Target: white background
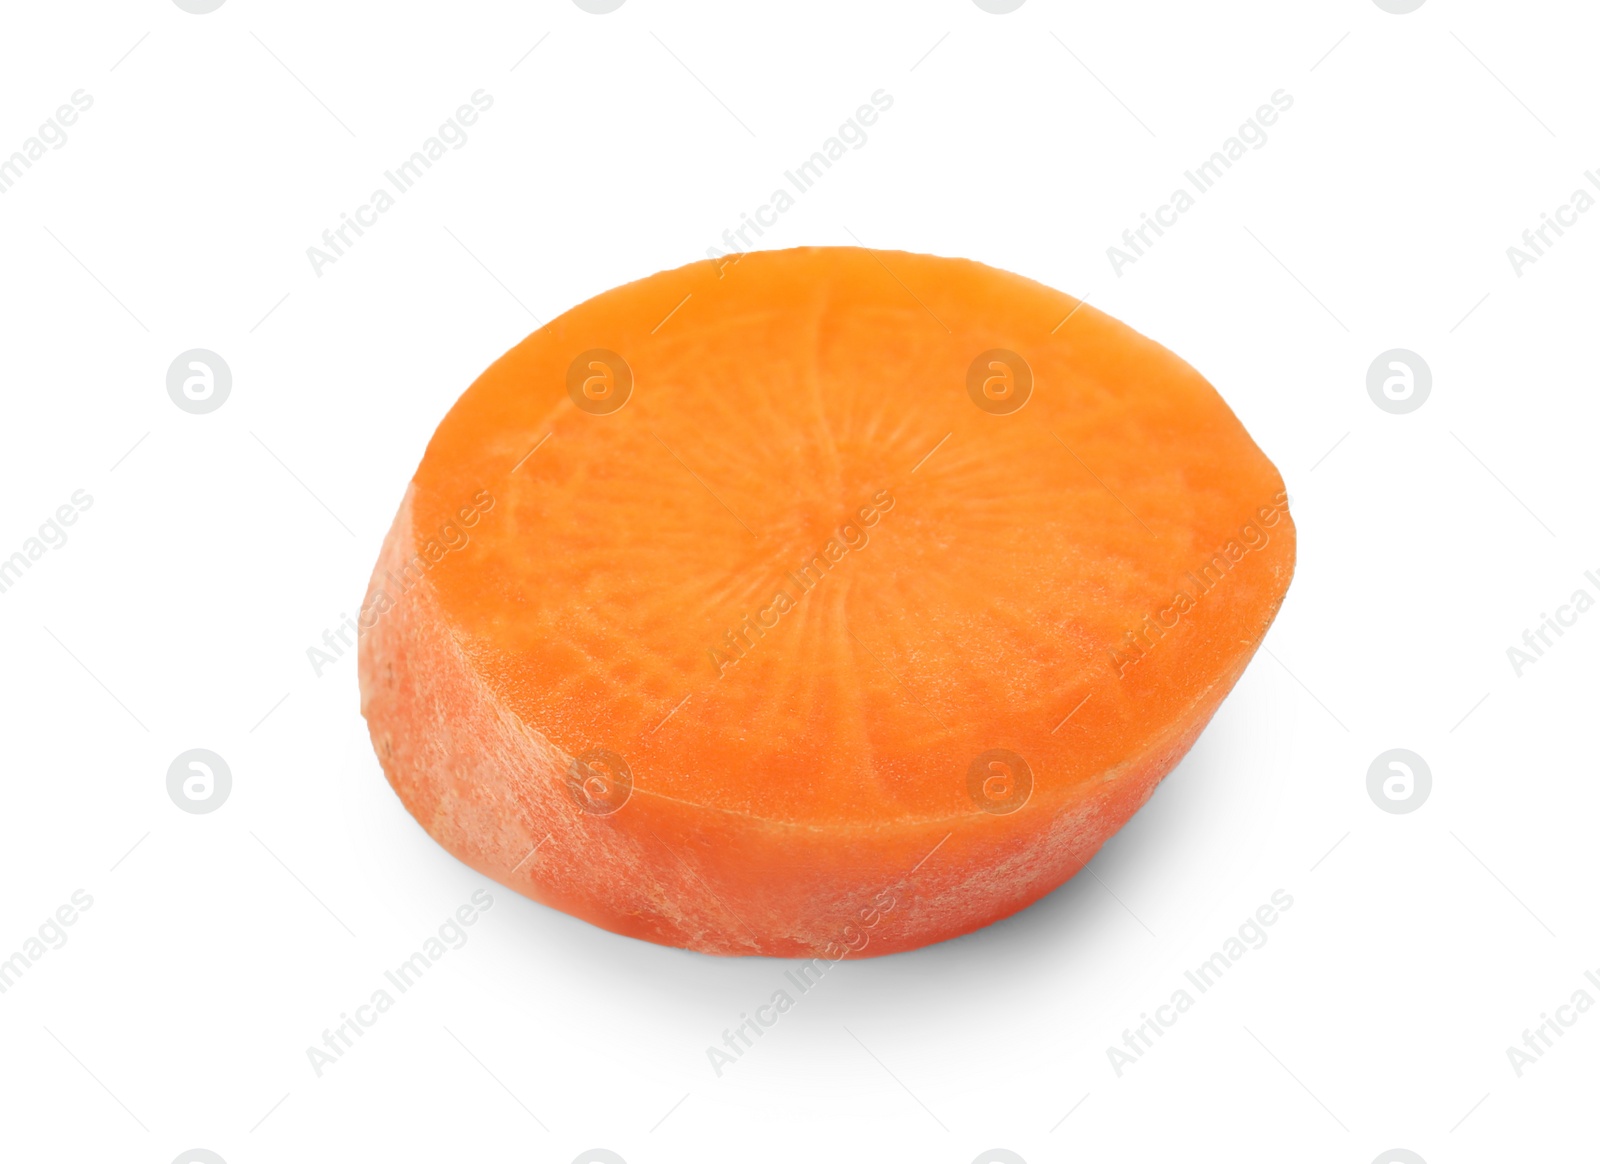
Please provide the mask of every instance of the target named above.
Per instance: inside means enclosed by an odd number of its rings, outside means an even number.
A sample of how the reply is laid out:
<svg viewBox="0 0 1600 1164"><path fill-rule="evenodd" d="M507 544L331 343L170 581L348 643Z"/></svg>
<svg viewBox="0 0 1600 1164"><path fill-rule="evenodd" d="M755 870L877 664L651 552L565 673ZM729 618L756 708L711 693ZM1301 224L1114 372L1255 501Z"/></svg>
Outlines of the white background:
<svg viewBox="0 0 1600 1164"><path fill-rule="evenodd" d="M563 1L400 4L242 0L193 16L162 0L7 6L0 30L0 155L17 148L79 88L94 105L0 200L0 558L17 550L76 489L94 503L0 601L6 799L0 822L0 959L81 888L94 904L0 999L0 1158L164 1163L198 1145L228 1161L569 1160L595 1146L648 1161L969 1160L998 1146L1026 1159L1368 1161L1397 1146L1439 1162L1578 1157L1594 1150L1600 1010L1589 1012L1518 1078L1505 1052L1600 969L1593 734L1600 613L1588 614L1518 678L1505 651L1600 569L1594 514L1596 213L1516 275L1505 250L1600 168L1593 5L1431 0L1409 16L1345 2L1098 5L1031 0L1007 16L962 1L672 4L635 0L602 17ZM414 824L384 782L360 720L353 658L315 674L305 652L359 602L379 544L432 428L476 373L541 322L610 286L699 258L879 88L894 106L760 244L862 244L976 258L1083 296L1189 359L1214 382L1288 481L1300 538L1298 575L1264 649L1194 750L1084 875L1014 919L932 949L840 965L719 1079L705 1050L783 984L781 961L714 959L619 938L515 896L455 863ZM305 252L478 88L495 99L470 135L320 278ZM319 1079L305 1054L478 888L495 904L455 950ZM1294 107L1146 256L1116 276L1105 251L1280 88ZM1106 1053L1279 888L1295 902L1254 949L1119 1078ZM179 812L164 786L172 758L202 746L232 767L232 796L209 816ZM1434 789L1418 812L1383 813L1365 791L1368 763L1394 746L1426 758ZM1434 390L1417 412L1391 416L1366 395L1367 365L1395 346L1426 358ZM165 391L167 365L200 346L232 367L232 396L209 416L180 412Z"/></svg>

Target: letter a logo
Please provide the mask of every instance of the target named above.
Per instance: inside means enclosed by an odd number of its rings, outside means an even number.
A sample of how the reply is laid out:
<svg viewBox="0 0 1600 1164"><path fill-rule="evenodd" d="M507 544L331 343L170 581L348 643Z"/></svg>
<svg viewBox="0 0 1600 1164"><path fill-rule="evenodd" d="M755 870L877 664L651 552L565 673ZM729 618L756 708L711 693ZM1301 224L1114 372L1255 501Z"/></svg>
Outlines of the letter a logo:
<svg viewBox="0 0 1600 1164"><path fill-rule="evenodd" d="M614 378L610 367L600 361L590 361L588 367L592 374L582 382L582 391L584 396L595 402L604 402L610 398L614 391Z"/></svg>
<svg viewBox="0 0 1600 1164"><path fill-rule="evenodd" d="M989 362L989 369L993 374L983 381L982 389L985 396L993 401L1005 401L1010 399L1015 390L1014 376L1009 366L1003 362L997 360Z"/></svg>
<svg viewBox="0 0 1600 1164"><path fill-rule="evenodd" d="M1415 390L1415 374L1410 365L1400 361L1391 361L1388 366L1390 372L1395 373L1384 380L1382 386L1384 396L1393 401L1404 401L1410 399Z"/></svg>
<svg viewBox="0 0 1600 1164"><path fill-rule="evenodd" d="M1021 355L1008 349L992 349L980 353L968 367L966 382L969 397L979 409L992 415L1008 415L1021 409L1030 398L1034 383L1031 367Z"/></svg>
<svg viewBox="0 0 1600 1164"><path fill-rule="evenodd" d="M619 354L607 349L592 349L579 354L569 365L566 378L569 397L577 408L592 415L605 415L618 411L629 401L633 387L633 378L630 366Z"/></svg>

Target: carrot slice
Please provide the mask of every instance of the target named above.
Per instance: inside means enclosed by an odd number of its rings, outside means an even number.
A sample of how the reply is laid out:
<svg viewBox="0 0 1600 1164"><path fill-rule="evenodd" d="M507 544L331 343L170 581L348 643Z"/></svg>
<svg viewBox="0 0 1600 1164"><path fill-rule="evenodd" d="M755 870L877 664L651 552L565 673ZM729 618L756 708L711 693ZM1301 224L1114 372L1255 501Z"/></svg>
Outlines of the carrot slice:
<svg viewBox="0 0 1600 1164"><path fill-rule="evenodd" d="M514 890L618 933L713 953L840 958L901 951L970 931L1025 907L1076 873L1186 752L1246 666L1280 605L1292 574L1296 541L1281 478L1210 384L1174 354L1072 297L974 262L854 248L804 248L694 264L617 288L576 307L506 353L464 393L435 433L384 545L361 616L361 703L382 768L409 811L450 853Z"/></svg>

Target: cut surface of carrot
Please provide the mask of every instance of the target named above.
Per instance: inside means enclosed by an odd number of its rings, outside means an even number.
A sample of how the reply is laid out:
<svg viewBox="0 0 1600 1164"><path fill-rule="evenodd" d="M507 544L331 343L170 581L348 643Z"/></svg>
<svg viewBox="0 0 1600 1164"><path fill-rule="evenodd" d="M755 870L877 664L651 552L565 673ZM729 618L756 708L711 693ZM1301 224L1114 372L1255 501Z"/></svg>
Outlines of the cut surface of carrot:
<svg viewBox="0 0 1600 1164"><path fill-rule="evenodd" d="M492 365L455 404L431 440L385 543L360 616L362 709L385 774L410 813L448 850L482 873L532 898L621 934L713 953L837 959L906 950L970 931L1024 908L1079 871L1186 752L1246 666L1281 604L1293 570L1296 538L1280 476L1214 389L1173 353L1072 297L976 262L853 248L806 248L700 262L608 291L541 328Z"/></svg>

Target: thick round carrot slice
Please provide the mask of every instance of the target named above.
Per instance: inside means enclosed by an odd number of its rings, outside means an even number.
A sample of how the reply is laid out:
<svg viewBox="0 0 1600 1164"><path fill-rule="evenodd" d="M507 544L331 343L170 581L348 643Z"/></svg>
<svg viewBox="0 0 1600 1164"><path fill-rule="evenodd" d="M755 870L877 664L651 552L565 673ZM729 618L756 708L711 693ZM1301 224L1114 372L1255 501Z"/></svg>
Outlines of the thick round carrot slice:
<svg viewBox="0 0 1600 1164"><path fill-rule="evenodd" d="M360 621L362 705L385 773L409 810L449 852L516 891L619 933L714 953L838 958L901 951L969 931L1023 908L1076 873L1185 753L1247 664L1280 605L1292 573L1296 539L1280 477L1209 383L1174 354L1065 294L973 262L851 248L807 248L691 265L615 289L570 311L502 356L459 400L433 437L384 546Z"/></svg>

